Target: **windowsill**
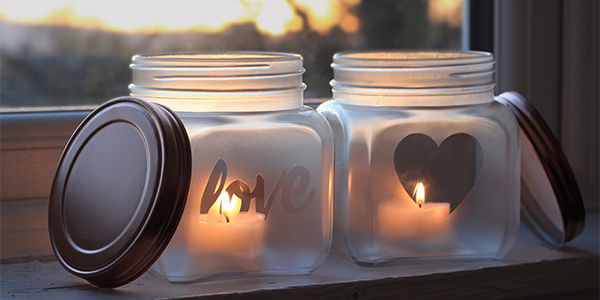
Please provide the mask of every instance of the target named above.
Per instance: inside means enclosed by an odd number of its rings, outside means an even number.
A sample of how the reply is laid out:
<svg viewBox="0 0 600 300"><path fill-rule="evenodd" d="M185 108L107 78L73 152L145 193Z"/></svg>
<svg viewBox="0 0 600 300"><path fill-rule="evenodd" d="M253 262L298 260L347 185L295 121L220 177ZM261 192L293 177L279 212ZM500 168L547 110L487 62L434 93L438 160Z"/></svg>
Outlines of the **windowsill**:
<svg viewBox="0 0 600 300"><path fill-rule="evenodd" d="M552 249L544 244L525 226L521 226L517 242L505 258L499 261L469 261L414 263L382 267L359 267L333 250L324 263L313 275L305 276L256 277L252 278L208 281L185 285L168 283L162 279L148 273L128 285L112 290L98 289L65 271L56 260L48 258L19 263L6 263L2 265L2 297L17 298L55 298L59 299L88 298L116 299L121 298L220 298L258 298L262 299L319 298L343 298L347 299L378 298L431 299L447 298L509 299L553 295L554 299L566 299L570 297L597 299L599 282L599 211L588 211L585 231L561 250Z"/></svg>
<svg viewBox="0 0 600 300"><path fill-rule="evenodd" d="M551 299L579 298L586 296L591 299L598 299L599 274L598 211L589 211L585 232L561 250L549 249L525 227L521 228L517 243L502 261L485 261L431 262L424 264L408 262L403 265L384 267L359 267L333 250L323 265L311 276L264 277L210 281L187 285L171 284L148 273L126 286L112 290L98 289L65 271L50 253L47 229L47 198L58 159L71 133L90 110L83 108L69 110L21 111L2 115L1 122L2 179L0 204L2 269L1 298L100 298L105 299L128 298L287 298L344 298L348 299L375 298L436 299L461 298L492 299L505 298L544 297L550 294L565 296ZM306 104L315 107L322 99L314 99Z"/></svg>

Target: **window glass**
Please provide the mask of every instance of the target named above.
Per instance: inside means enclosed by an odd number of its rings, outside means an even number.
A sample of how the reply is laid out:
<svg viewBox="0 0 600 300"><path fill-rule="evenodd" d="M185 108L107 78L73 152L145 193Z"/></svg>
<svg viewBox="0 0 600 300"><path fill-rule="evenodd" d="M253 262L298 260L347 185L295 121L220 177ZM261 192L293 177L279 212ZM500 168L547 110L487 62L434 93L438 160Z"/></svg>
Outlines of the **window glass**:
<svg viewBox="0 0 600 300"><path fill-rule="evenodd" d="M358 49L461 49L464 0L205 0L173 0L157 2L122 0L89 1L83 0L3 0L0 9L0 104L1 108L99 104L111 98L129 94L127 86L131 81L130 60L132 55L140 53L189 52L235 50L297 52L304 57L306 91L305 98L326 98L331 96L329 82L333 75L330 65L333 54L340 51Z"/></svg>

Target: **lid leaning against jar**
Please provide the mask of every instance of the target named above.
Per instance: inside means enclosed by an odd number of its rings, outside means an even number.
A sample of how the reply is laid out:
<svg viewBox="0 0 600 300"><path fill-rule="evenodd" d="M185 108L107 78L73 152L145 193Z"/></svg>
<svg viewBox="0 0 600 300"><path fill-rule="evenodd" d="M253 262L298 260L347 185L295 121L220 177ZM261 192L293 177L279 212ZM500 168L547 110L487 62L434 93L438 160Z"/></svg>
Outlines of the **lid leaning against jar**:
<svg viewBox="0 0 600 300"><path fill-rule="evenodd" d="M171 239L178 225L186 203L191 177L191 153L189 141L184 124L170 108L181 111L250 111L291 109L302 107L302 94L305 86L302 82L302 59L299 54L230 52L221 54L183 54L144 56L133 56L134 83L130 87L132 94L144 99L124 97L111 100L95 109L76 129L66 146L58 165L51 191L49 207L49 231L53 249L60 263L70 272L100 287L117 287L133 281L149 269L162 253Z"/></svg>
<svg viewBox="0 0 600 300"><path fill-rule="evenodd" d="M303 107L303 92L306 86L302 82L302 74L304 73L302 57L296 54L260 52L225 52L219 53L144 55L135 55L130 66L133 72L133 83L129 86L132 96L149 101L163 104L176 111L250 111L283 110Z"/></svg>
<svg viewBox="0 0 600 300"><path fill-rule="evenodd" d="M581 194L573 172L559 142L537 110L526 99L516 92L505 92L494 99L508 107L516 117L520 126L521 148L521 209L529 226L533 228L538 235L553 246L560 247L577 236L583 231L585 220L585 210Z"/></svg>
<svg viewBox="0 0 600 300"><path fill-rule="evenodd" d="M155 262L167 245L175 231L185 207L191 176L191 157L189 141L184 126L174 113L165 107L132 98L117 98L102 105L92 112L78 127L67 144L59 163L51 191L49 206L49 231L53 249L60 263L70 272L100 287L116 287L132 281L139 277Z"/></svg>

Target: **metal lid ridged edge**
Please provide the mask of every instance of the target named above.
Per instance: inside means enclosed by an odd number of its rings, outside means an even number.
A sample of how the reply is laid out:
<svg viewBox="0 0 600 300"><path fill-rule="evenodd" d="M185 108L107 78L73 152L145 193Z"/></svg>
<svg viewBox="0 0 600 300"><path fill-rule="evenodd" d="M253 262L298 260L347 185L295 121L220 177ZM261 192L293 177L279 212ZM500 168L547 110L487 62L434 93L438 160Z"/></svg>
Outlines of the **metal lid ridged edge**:
<svg viewBox="0 0 600 300"><path fill-rule="evenodd" d="M78 127L67 144L60 160L52 187L49 208L49 230L53 249L60 263L71 273L87 280L94 285L106 288L114 288L131 282L147 271L166 248L178 225L186 203L191 175L191 151L188 137L184 126L175 114L169 108L129 97L122 97L111 100L95 109ZM94 117L103 111L111 109L124 103L130 104L141 108L155 127L158 140L162 149L162 168L151 211L143 225L137 238L129 245L120 249L121 253L106 267L95 270L81 270L69 265L69 257L64 257L56 243L55 235L65 234L59 226L53 226L54 219L62 213L56 211L55 202L60 195L56 195L57 185L62 183L57 181L61 172L65 172L65 156L81 136L82 132L87 124L94 121ZM64 245L60 247L70 247Z"/></svg>
<svg viewBox="0 0 600 300"><path fill-rule="evenodd" d="M515 92L506 92L496 97L497 101L508 107L516 117L520 126L536 154L544 170L555 195L558 206L562 215L563 229L562 239L553 237L539 221L531 218L542 212L529 211L536 208L536 204L521 203L525 214L533 224L536 230L543 230L547 231L539 234L553 245L560 247L580 234L584 230L585 216L585 209L580 191L574 175L567 158L558 140L537 110L522 96Z"/></svg>

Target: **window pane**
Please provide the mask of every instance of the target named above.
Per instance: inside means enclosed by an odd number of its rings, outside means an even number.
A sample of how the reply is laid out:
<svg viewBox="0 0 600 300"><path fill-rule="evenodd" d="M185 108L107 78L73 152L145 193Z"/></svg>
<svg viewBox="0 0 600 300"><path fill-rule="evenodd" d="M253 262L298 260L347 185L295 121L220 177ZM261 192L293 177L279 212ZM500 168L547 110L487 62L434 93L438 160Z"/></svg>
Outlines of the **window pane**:
<svg viewBox="0 0 600 300"><path fill-rule="evenodd" d="M77 0L3 0L0 10L0 73L0 104L2 108L15 107L99 104L111 98L129 94L127 86L131 81L131 72L128 66L132 55L140 53L185 52L236 50L277 51L298 53L303 56L306 70L304 80L308 87L305 98L325 98L331 95L329 84L333 74L330 65L333 54L340 51L358 49L461 49L463 14L463 0L272 0L242 0L196 1L174 0L159 2L120 0L91 1Z"/></svg>

